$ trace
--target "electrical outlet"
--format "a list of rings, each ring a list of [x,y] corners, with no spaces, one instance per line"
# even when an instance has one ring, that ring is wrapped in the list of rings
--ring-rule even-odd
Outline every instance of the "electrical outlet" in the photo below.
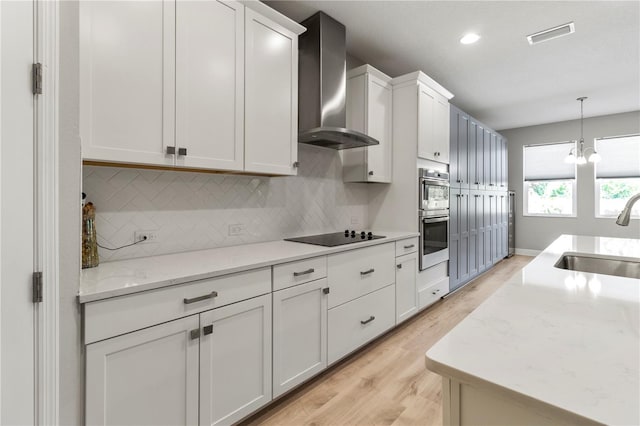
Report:
[[[228,235],[231,236],[239,236],[244,234],[244,224],[230,224],[228,227]]]
[[[145,241],[140,244],[144,244],[152,242],[157,242],[158,238],[158,231],[156,230],[139,230],[141,231],[136,231],[134,234],[134,242]]]

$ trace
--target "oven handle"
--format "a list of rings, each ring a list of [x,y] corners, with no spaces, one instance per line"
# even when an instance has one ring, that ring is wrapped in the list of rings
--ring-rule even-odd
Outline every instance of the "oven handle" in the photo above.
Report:
[[[450,183],[448,181],[444,180],[440,180],[424,178],[419,178],[420,184],[426,185],[430,185],[446,187],[450,187]]]
[[[449,221],[449,217],[447,216],[445,217],[426,218],[422,218],[423,222],[426,223],[433,223]]]

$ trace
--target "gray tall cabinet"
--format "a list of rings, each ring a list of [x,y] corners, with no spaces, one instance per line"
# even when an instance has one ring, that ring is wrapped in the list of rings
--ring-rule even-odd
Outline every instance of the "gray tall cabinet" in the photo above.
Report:
[[[454,106],[451,106],[450,149],[450,210],[449,261],[450,291],[455,290],[488,269],[508,255],[508,192],[507,142],[504,137]]]

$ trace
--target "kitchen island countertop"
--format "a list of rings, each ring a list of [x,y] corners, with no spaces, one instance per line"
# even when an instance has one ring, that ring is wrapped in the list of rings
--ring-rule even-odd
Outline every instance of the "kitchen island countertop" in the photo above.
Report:
[[[640,425],[640,280],[636,279],[566,270],[553,267],[564,252],[572,252],[640,259],[640,239],[631,239],[562,235],[430,349],[426,353],[427,368],[439,374],[459,381],[508,394],[526,404],[553,408],[579,418],[605,424]]]

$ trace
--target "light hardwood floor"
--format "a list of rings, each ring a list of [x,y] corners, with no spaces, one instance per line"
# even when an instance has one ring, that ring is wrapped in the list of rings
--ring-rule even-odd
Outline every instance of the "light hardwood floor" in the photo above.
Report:
[[[426,369],[424,355],[429,348],[486,299],[512,275],[517,272],[534,258],[523,256],[515,256],[499,263],[492,269],[453,295],[429,308],[363,349],[332,367],[327,371],[245,421],[245,425],[442,425],[441,377]]]

